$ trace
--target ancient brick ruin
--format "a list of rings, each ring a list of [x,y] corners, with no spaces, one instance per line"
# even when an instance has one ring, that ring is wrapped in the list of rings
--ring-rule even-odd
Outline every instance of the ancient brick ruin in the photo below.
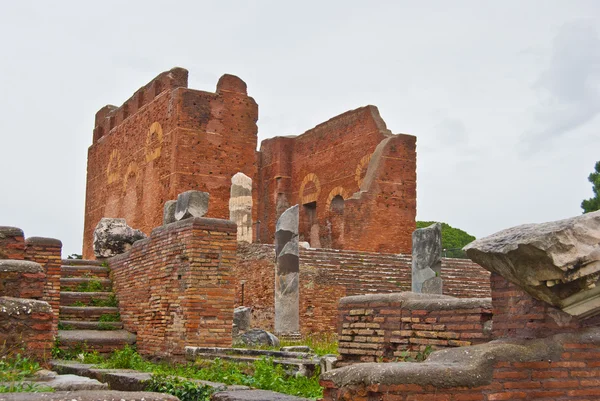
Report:
[[[285,209],[295,204],[300,204],[300,239],[316,247],[395,253],[410,253],[412,232],[415,227],[416,203],[416,139],[408,135],[392,135],[381,118],[376,107],[369,106],[346,112],[296,137],[276,137],[263,141],[257,153],[257,135],[258,105],[247,93],[246,84],[235,76],[225,75],[219,80],[215,94],[187,88],[188,72],[180,67],[159,75],[119,107],[105,106],[96,115],[93,142],[89,149],[83,249],[83,256],[90,259],[93,230],[102,217],[124,217],[128,224],[149,234],[152,229],[162,224],[163,205],[187,190],[200,190],[210,193],[211,201],[207,217],[228,219],[231,179],[238,172],[252,179],[252,222],[254,242],[273,243],[275,223]]]
[[[325,388],[324,400],[438,400],[455,401],[478,400],[590,400],[600,398],[600,364],[597,360],[600,353],[600,311],[597,307],[598,252],[600,211],[570,219],[544,224],[519,226],[471,243],[467,248],[467,254],[493,272],[491,276],[491,316],[488,300],[446,299],[438,295],[396,294],[389,296],[362,296],[343,299],[340,304],[340,348],[341,360],[352,365],[330,371],[321,377],[321,383]],[[391,360],[403,352],[420,351],[427,345],[439,349],[421,363],[374,363],[373,360]]]
[[[50,352],[57,332],[60,294],[60,272],[62,243],[56,239],[33,237],[25,239],[23,231],[14,227],[0,227],[0,339],[4,350],[22,346],[25,353],[47,361],[51,356]]]

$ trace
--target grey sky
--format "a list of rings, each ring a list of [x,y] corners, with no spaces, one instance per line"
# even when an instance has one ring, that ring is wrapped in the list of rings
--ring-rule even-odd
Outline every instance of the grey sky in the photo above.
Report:
[[[158,73],[178,65],[190,70],[189,87],[212,91],[223,72],[240,76],[259,105],[259,139],[280,135],[298,134],[342,112],[368,104],[376,104],[392,132],[417,135],[418,167],[418,220],[442,220],[480,237],[516,224],[553,220],[580,214],[579,202],[593,194],[586,178],[600,158],[600,33],[600,2],[539,0],[471,1],[250,1],[246,2],[82,1],[0,1],[0,88],[0,174],[0,224],[22,227],[27,235],[55,237],[64,241],[63,255],[81,252],[87,148],[91,143],[94,113],[105,104],[119,105]]]

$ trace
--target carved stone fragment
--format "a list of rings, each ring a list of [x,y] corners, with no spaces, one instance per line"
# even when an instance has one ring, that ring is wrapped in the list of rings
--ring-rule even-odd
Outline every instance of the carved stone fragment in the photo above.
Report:
[[[230,215],[230,220],[234,221],[237,225],[237,240],[252,243],[252,179],[239,171],[232,178],[232,183],[230,193],[229,207]]]
[[[197,217],[203,217],[208,210],[209,197],[209,193],[200,191],[187,191],[178,195],[175,211],[175,220],[180,221],[188,218]]]
[[[427,293],[442,294],[441,265],[441,223],[436,223],[428,227],[415,230],[412,235],[412,291],[416,293]]]
[[[528,224],[510,228],[471,243],[464,248],[469,258],[489,270],[502,276],[523,289],[535,298],[560,308],[569,314],[581,317],[588,317],[600,313],[600,286],[597,286],[600,275],[600,211],[577,216],[569,219],[539,224]]]

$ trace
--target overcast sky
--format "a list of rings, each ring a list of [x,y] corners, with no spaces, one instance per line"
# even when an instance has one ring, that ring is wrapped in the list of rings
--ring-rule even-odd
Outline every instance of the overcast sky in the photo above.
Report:
[[[21,227],[27,236],[57,237],[63,241],[63,256],[81,252],[84,209],[87,147],[91,145],[94,113],[105,104],[119,105],[156,75],[177,65],[189,70],[189,87],[212,92],[222,73],[236,74],[247,83],[249,93],[259,104],[259,140],[278,135],[299,134],[344,111],[374,103],[392,132],[417,135],[418,169],[418,220],[440,220],[480,237],[517,224],[555,220],[581,214],[580,201],[593,195],[587,177],[600,157],[600,25],[600,1],[551,0],[457,1],[189,1],[0,1],[0,150],[0,224]]]

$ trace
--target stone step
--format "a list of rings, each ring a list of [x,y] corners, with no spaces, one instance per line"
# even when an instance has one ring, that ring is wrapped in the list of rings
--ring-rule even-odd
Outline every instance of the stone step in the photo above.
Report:
[[[59,315],[61,320],[90,321],[99,321],[102,315],[114,315],[118,314],[119,310],[117,307],[92,307],[88,306],[84,307],[64,306],[60,306]]]
[[[59,323],[64,327],[68,327],[68,330],[108,330],[109,327],[114,330],[123,329],[123,322],[110,322],[88,321],[66,320],[60,320]]]
[[[106,301],[115,295],[111,292],[80,292],[62,291],[60,295],[60,302],[61,306],[73,306],[74,303],[80,302],[88,306],[98,306],[91,303],[98,301]]]
[[[133,345],[136,341],[136,335],[124,330],[114,330],[110,331],[100,330],[58,330],[59,347],[62,349],[80,349],[83,347],[89,351],[97,351],[100,353],[110,353],[127,345]]]
[[[88,265],[95,266],[102,266],[102,264],[106,262],[104,262],[96,260],[76,259],[61,259],[61,264],[65,266],[84,266]]]
[[[110,269],[104,266],[84,265],[62,265],[61,268],[61,277],[67,278],[70,277],[87,277],[108,278],[109,276]]]
[[[93,289],[97,291],[112,291],[112,283],[110,279],[106,278],[96,278],[76,277],[74,278],[60,278],[61,287],[61,291],[76,291],[80,292],[85,287],[89,289]]]
[[[320,362],[311,359],[307,360],[295,359],[273,359],[273,363],[276,365],[281,365],[289,371],[296,374],[309,377],[313,375],[316,369],[316,367],[320,365]],[[209,353],[194,353],[193,360],[212,360],[216,359],[225,360],[236,362],[254,363],[254,362],[264,357],[260,356],[249,356],[232,355]],[[188,358],[186,353],[186,358]]]

